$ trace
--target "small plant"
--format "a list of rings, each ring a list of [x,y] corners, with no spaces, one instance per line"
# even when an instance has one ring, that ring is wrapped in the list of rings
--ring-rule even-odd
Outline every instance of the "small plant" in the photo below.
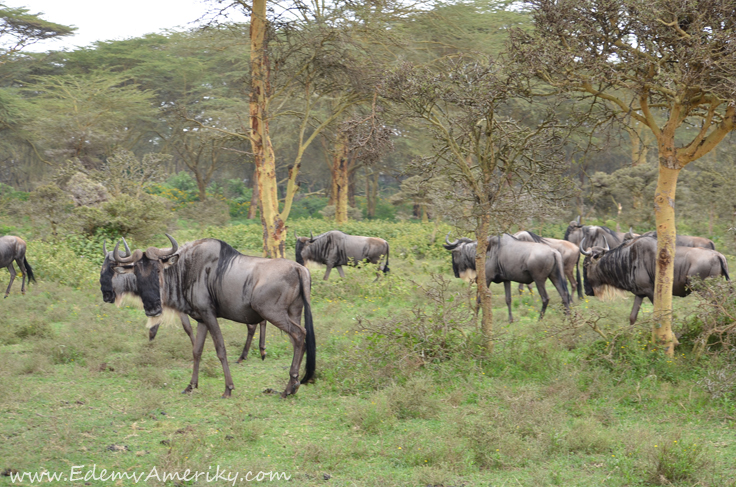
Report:
[[[704,471],[712,463],[704,445],[680,439],[679,435],[653,445],[650,451],[650,462],[651,468],[650,475],[652,482],[658,485],[670,485],[674,482],[692,481],[696,480],[698,473]]]

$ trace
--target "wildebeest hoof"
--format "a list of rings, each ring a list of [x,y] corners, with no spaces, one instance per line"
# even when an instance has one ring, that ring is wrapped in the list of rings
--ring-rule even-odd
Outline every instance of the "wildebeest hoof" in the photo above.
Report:
[[[221,397],[224,399],[229,398],[231,397],[231,393],[234,388],[231,386],[226,386],[225,391]]]
[[[193,389],[197,387],[197,385],[195,385],[189,384],[182,392],[182,394],[186,394],[191,393]]]

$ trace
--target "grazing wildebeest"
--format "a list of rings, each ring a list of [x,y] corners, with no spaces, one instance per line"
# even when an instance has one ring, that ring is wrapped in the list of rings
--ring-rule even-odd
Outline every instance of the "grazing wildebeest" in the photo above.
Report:
[[[581,241],[580,250],[585,255],[583,274],[585,293],[590,296],[596,295],[596,290],[606,285],[632,292],[636,297],[630,316],[630,325],[634,324],[644,297],[648,298],[653,304],[655,281],[657,246],[656,238],[649,236],[639,236],[612,250],[596,246],[585,251],[585,243]],[[692,247],[681,247],[676,248],[672,294],[681,298],[691,293],[689,283],[691,278],[696,277],[703,279],[710,277],[723,276],[729,281],[727,261],[723,255],[714,250]]]
[[[580,252],[578,246],[571,242],[566,240],[561,240],[552,238],[542,237],[530,231],[520,231],[513,235],[517,239],[522,241],[543,243],[560,252],[563,263],[563,273],[567,278],[571,287],[571,299],[577,289],[579,298],[582,299],[583,295],[578,264],[580,256]],[[577,276],[575,274],[575,269],[578,269]]]
[[[8,297],[12,285],[17,275],[13,264],[13,260],[18,266],[22,277],[21,294],[25,295],[25,286],[26,274],[30,282],[35,282],[35,277],[32,269],[25,256],[26,250],[26,244],[24,240],[15,236],[4,236],[0,238],[0,267],[7,267],[10,273],[10,281],[5,294],[4,298]]]
[[[385,273],[389,272],[389,246],[387,242],[380,238],[348,235],[340,231],[335,230],[313,237],[310,231],[310,237],[298,237],[295,231],[296,245],[296,262],[303,265],[307,262],[313,262],[328,266],[323,279],[328,280],[332,267],[336,267],[341,277],[345,277],[342,266],[350,264],[355,265],[365,261],[375,264],[379,263],[379,270]],[[385,263],[380,262],[385,256]]]
[[[695,247],[715,250],[715,246],[713,241],[704,237],[676,235],[676,246],[687,247]],[[629,233],[625,233],[624,242],[626,242],[638,236],[640,236],[634,233],[630,227]],[[641,236],[645,236],[656,237],[657,235],[656,230],[654,230],[640,235]]]
[[[194,360],[192,378],[184,393],[189,392],[198,385],[198,370],[206,335],[210,333],[223,368],[226,385],[223,397],[229,397],[234,386],[229,369],[223,337],[217,319],[222,318],[248,324],[256,324],[267,320],[288,334],[295,349],[289,374],[290,378],[281,397],[296,393],[300,384],[298,374],[302,359],[306,351],[306,371],[301,383],[309,382],[314,376],[316,348],[310,302],[311,279],[307,269],[293,261],[246,256],[238,252],[226,243],[215,239],[202,239],[179,247],[173,237],[167,235],[173,247],[169,249],[148,248],[145,252],[136,249],[129,257],[120,256],[117,244],[113,254],[115,273],[133,273],[136,278],[136,294],[141,297],[145,313],[153,323],[160,321],[164,310],[168,309],[191,316],[198,322],[193,354]],[[304,311],[305,327],[301,326],[301,312]]]
[[[486,260],[486,283],[504,283],[506,302],[509,313],[509,322],[513,322],[511,307],[511,281],[524,284],[535,283],[543,303],[539,319],[544,316],[549,300],[545,287],[545,280],[550,279],[557,290],[567,311],[569,311],[570,298],[563,273],[563,265],[560,253],[547,245],[538,243],[521,241],[507,234],[489,237]],[[467,238],[459,239],[451,243],[446,236],[445,249],[452,251],[452,264],[455,277],[472,278],[476,277],[475,262],[477,243]]]
[[[112,251],[107,251],[105,243],[103,241],[103,251],[105,258],[103,262],[100,274],[100,284],[104,303],[114,303],[119,306],[126,300],[142,307],[142,302],[137,293],[137,284],[135,275],[131,273],[121,274],[114,272],[114,262]],[[256,330],[256,325],[247,323],[248,335],[242,352],[237,362],[240,363],[246,359]],[[189,337],[194,347],[195,340],[189,318],[185,313],[178,313],[182,327]],[[265,333],[266,321],[260,323],[260,335],[259,346],[261,358],[265,360]],[[154,339],[161,323],[156,323],[149,330],[149,341]],[[123,243],[126,250],[125,258],[132,255],[124,238]]]

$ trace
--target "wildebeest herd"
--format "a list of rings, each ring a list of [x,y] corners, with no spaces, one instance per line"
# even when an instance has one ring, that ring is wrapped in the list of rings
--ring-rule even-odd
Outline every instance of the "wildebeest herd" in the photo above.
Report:
[[[191,380],[183,392],[190,392],[197,387],[200,361],[207,333],[211,334],[225,377],[225,397],[229,397],[234,387],[227,360],[224,340],[217,319],[223,318],[248,325],[248,336],[238,363],[246,358],[256,329],[260,325],[260,357],[265,358],[265,329],[267,320],[288,335],[292,343],[293,354],[288,383],[281,397],[296,393],[300,385],[313,380],[316,366],[316,343],[311,307],[311,276],[305,265],[312,261],[326,266],[325,281],[334,267],[344,277],[342,266],[366,262],[378,264],[379,275],[388,272],[389,246],[384,239],[348,235],[336,230],[316,236],[296,237],[296,261],[245,256],[221,240],[206,238],[179,246],[175,239],[167,234],[172,247],[131,251],[123,238],[124,252],[120,251],[120,241],[111,252],[103,244],[104,260],[100,275],[100,288],[105,302],[120,304],[124,297],[139,302],[148,318],[149,339],[153,339],[166,316],[178,318],[192,343],[194,360]],[[563,240],[541,237],[528,231],[489,237],[486,246],[486,281],[504,284],[509,321],[513,321],[511,309],[511,282],[529,285],[534,283],[542,300],[541,320],[550,301],[544,285],[548,279],[553,283],[568,313],[576,288],[579,297],[599,295],[606,286],[631,292],[636,296],[629,323],[634,324],[644,296],[654,300],[656,232],[641,234],[616,232],[606,227],[582,225],[579,217],[569,224]],[[726,260],[709,239],[677,235],[673,296],[689,295],[691,279],[722,276],[729,279]],[[26,243],[18,237],[0,237],[0,267],[8,267],[12,278],[6,292],[7,297],[16,274],[13,261],[19,266],[23,280],[21,290],[25,293],[25,276],[34,281],[33,271],[25,257]],[[476,278],[475,259],[477,242],[467,238],[451,241],[447,235],[444,247],[450,251],[454,277],[472,280]],[[299,381],[298,374],[306,354],[305,376]],[[579,269],[580,253],[584,256],[582,284]],[[190,316],[197,322],[196,336],[189,321]]]

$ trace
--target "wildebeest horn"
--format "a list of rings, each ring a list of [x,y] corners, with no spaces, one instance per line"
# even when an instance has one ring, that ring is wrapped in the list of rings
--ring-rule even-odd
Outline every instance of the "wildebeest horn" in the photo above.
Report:
[[[630,225],[629,232],[629,233],[633,235],[633,229]]]
[[[310,229],[310,241],[313,241],[314,239],[312,231]]]
[[[581,223],[581,215],[578,215],[577,219],[576,217],[576,222],[579,226]]]
[[[113,251],[113,259],[118,263],[130,263],[136,261],[135,256],[131,255],[124,256],[124,257],[120,255],[119,250],[120,241],[118,241]]]
[[[446,236],[445,240],[446,244],[451,245],[453,244],[449,241],[449,232]]]
[[[108,253],[106,249],[106,240],[107,239],[103,240],[103,253],[106,257],[107,256],[107,252]]]
[[[584,236],[580,243],[580,250],[583,255],[588,256],[590,255],[590,252],[589,252],[584,249],[584,244],[585,238]]]
[[[159,249],[154,247],[150,247],[146,252],[147,256],[152,259],[160,259],[168,257],[176,253],[178,249],[178,245],[174,238],[170,234],[164,233],[170,241],[173,246],[169,249]]]
[[[608,251],[610,250],[609,244],[608,244],[607,240],[605,240],[606,244],[606,246],[605,250]]]
[[[127,254],[126,257],[131,255],[132,253],[124,237],[122,237],[122,241]]]
[[[298,239],[297,233],[295,229],[294,232],[295,239]]]

